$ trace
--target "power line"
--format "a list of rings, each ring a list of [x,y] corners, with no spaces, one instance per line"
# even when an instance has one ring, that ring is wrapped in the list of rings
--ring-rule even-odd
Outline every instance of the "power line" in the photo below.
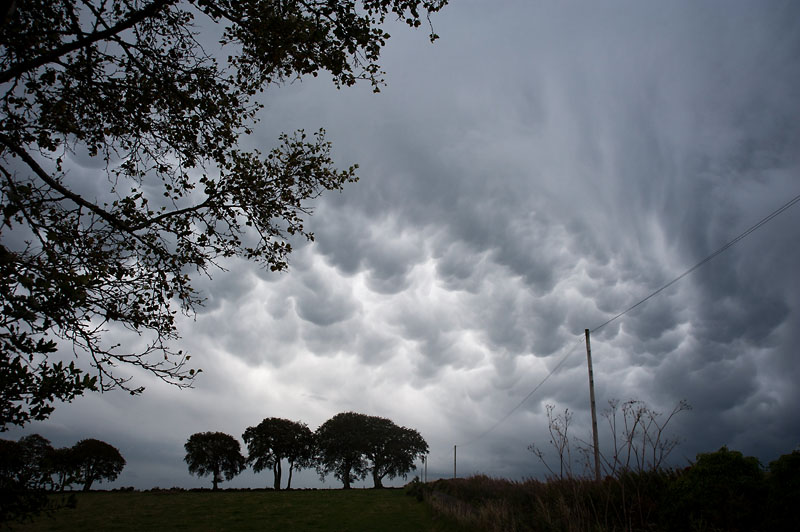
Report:
[[[623,311],[593,329],[589,332],[595,332],[615,321],[681,280],[719,255],[800,201],[800,193],[766,216],[737,236],[681,274]],[[554,373],[558,371],[579,345],[585,341],[585,336],[581,335],[578,341],[561,360],[522,400],[503,417],[488,429],[462,446],[471,445],[492,432],[522,406]]]
[[[788,209],[800,200],[800,193],[786,203],[765,217],[736,237],[678,276],[628,308],[591,330],[591,332],[595,332],[616,320],[644,303],[650,299],[668,288],[710,261],[771,220]]]
[[[461,447],[471,445],[490,433],[507,419],[527,401],[535,392],[539,390],[544,383],[560,368],[573,353],[577,347],[582,344],[585,339],[582,335],[579,339],[557,364],[521,401],[502,418],[496,422],[493,426],[465,444],[460,445]]]

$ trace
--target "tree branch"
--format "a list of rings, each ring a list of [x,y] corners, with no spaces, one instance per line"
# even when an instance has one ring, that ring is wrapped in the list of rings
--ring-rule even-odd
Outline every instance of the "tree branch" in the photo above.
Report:
[[[78,205],[85,207],[105,220],[120,231],[131,232],[131,228],[116,217],[98,206],[86,200],[68,189],[48,174],[36,161],[28,152],[18,146],[5,135],[0,132],[0,142],[16,155],[20,157],[37,176],[48,185],[55,190]]]
[[[49,175],[33,158],[30,154],[15,144],[5,135],[0,132],[0,141],[27,164],[36,175],[49,186],[76,204],[89,210],[94,213],[117,229],[132,234],[173,216],[178,216],[197,211],[209,205],[210,198],[199,204],[163,213],[148,219],[136,225],[130,225],[122,221],[111,213],[75,194]]]
[[[110,37],[132,27],[138,23],[155,14],[163,8],[170,4],[174,4],[177,0],[156,0],[151,4],[138,11],[134,12],[126,19],[105,30],[89,34],[84,37],[62,45],[36,58],[18,63],[12,67],[0,73],[0,83],[4,83],[20,76],[24,73],[49,63],[64,55]]]
[[[144,229],[152,225],[168,218],[194,212],[199,210],[209,205],[211,197],[209,197],[203,202],[199,204],[163,213],[148,219],[141,223],[134,226],[129,227],[129,231],[136,231]]]

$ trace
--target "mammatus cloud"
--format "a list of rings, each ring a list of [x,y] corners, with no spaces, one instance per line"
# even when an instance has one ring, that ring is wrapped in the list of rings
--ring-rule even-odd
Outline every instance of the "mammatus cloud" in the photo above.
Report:
[[[119,444],[130,464],[117,484],[199,486],[180,464],[182,445],[192,432],[221,429],[235,435],[269,415],[301,420],[315,428],[337,412],[352,410],[385,417],[419,430],[432,447],[429,475],[452,475],[452,446],[459,443],[459,474],[478,472],[519,478],[543,472],[526,445],[546,442],[545,403],[574,411],[574,434],[583,439],[590,434],[583,330],[598,326],[668,282],[800,192],[800,101],[794,96],[800,79],[800,12],[795,3],[695,2],[586,4],[490,3],[456,2],[434,20],[442,39],[431,47],[417,35],[393,31],[385,63],[389,85],[379,96],[359,88],[339,91],[313,80],[271,91],[258,139],[269,146],[281,130],[326,128],[342,166],[359,162],[361,181],[317,202],[310,224],[317,241],[298,244],[289,273],[276,275],[237,261],[197,285],[208,295],[207,306],[182,324],[183,344],[204,370],[195,390],[179,392],[151,382],[142,399],[112,394],[83,398],[59,408],[49,422],[30,427],[65,445],[88,435]],[[800,212],[794,207],[634,311],[593,333],[592,346],[599,406],[614,398],[640,398],[664,413],[685,398],[694,408],[675,419],[674,430],[684,441],[674,457],[678,462],[726,444],[767,462],[797,446],[800,367],[794,362],[800,295],[798,281]],[[558,370],[504,422],[496,425],[558,365]],[[256,487],[263,479],[250,475],[235,482]],[[297,485],[318,485],[311,472]]]

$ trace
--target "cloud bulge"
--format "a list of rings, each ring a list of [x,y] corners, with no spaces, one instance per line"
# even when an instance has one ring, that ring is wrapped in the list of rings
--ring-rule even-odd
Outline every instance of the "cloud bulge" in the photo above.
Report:
[[[432,447],[429,475],[452,475],[452,446],[459,443],[459,474],[476,472],[520,478],[542,472],[526,445],[545,441],[547,402],[575,411],[575,434],[589,434],[583,329],[596,327],[671,280],[800,192],[800,101],[793,95],[800,80],[800,11],[794,3],[703,2],[572,4],[455,2],[432,20],[442,38],[431,46],[420,32],[392,31],[383,66],[390,84],[377,96],[360,87],[337,91],[323,80],[311,80],[267,92],[265,117],[253,141],[271,145],[280,130],[325,128],[343,165],[359,162],[361,181],[317,200],[309,225],[317,241],[297,246],[288,273],[271,275],[234,261],[210,281],[197,280],[209,303],[181,326],[184,346],[205,370],[195,389],[178,392],[150,382],[144,397],[133,399],[114,393],[83,398],[57,409],[50,421],[29,427],[63,445],[91,435],[119,445],[130,464],[117,484],[200,486],[179,463],[183,443],[193,431],[224,430],[236,436],[269,415],[301,420],[315,428],[335,413],[350,410],[384,416],[419,430]],[[793,362],[800,297],[798,282],[800,210],[790,209],[672,287],[591,336],[599,406],[611,399],[640,398],[664,412],[685,398],[694,409],[680,415],[674,427],[683,441],[675,460],[728,445],[768,461],[800,444],[800,422],[795,414],[800,367]],[[512,410],[567,355],[566,362],[504,422],[476,440]],[[251,475],[230,483],[255,486],[267,480]],[[299,484],[316,485],[315,474],[306,474]]]

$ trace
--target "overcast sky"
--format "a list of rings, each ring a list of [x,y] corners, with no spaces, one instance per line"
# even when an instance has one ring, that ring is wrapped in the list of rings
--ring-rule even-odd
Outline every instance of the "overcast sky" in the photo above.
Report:
[[[117,446],[129,463],[117,481],[97,487],[210,486],[210,479],[190,477],[183,461],[183,443],[195,431],[223,431],[240,438],[244,429],[272,416],[304,421],[313,429],[338,412],[353,411],[386,417],[420,431],[431,447],[428,478],[452,476],[453,444],[458,444],[458,475],[481,473],[518,479],[545,474],[528,444],[548,445],[545,404],[574,412],[572,435],[588,441],[591,435],[583,329],[596,327],[670,281],[800,192],[800,4],[794,1],[566,2],[456,0],[432,19],[440,40],[430,45],[426,33],[392,25],[382,64],[389,85],[377,96],[367,85],[337,91],[325,76],[265,92],[262,120],[247,145],[269,149],[281,131],[326,129],[342,168],[358,162],[361,181],[316,201],[310,224],[317,242],[296,247],[288,273],[273,274],[237,260],[197,284],[208,298],[206,307],[181,323],[181,345],[204,371],[192,390],[178,390],[139,374],[136,378],[148,388],[140,398],[119,393],[91,394],[58,408],[49,420],[2,436],[14,438],[37,431],[61,447],[92,436]],[[597,403],[602,411],[610,399],[641,399],[660,412],[685,399],[694,407],[672,421],[670,433],[683,441],[671,456],[677,465],[725,445],[768,462],[800,445],[800,365],[797,360],[800,337],[800,206],[795,206],[670,288],[591,336]],[[271,484],[271,474],[249,472],[222,486],[257,487]],[[332,476],[321,485],[312,471],[297,478],[296,486],[341,486]],[[566,357],[566,362],[517,410],[487,434]],[[608,429],[600,423],[601,445],[609,441]]]

